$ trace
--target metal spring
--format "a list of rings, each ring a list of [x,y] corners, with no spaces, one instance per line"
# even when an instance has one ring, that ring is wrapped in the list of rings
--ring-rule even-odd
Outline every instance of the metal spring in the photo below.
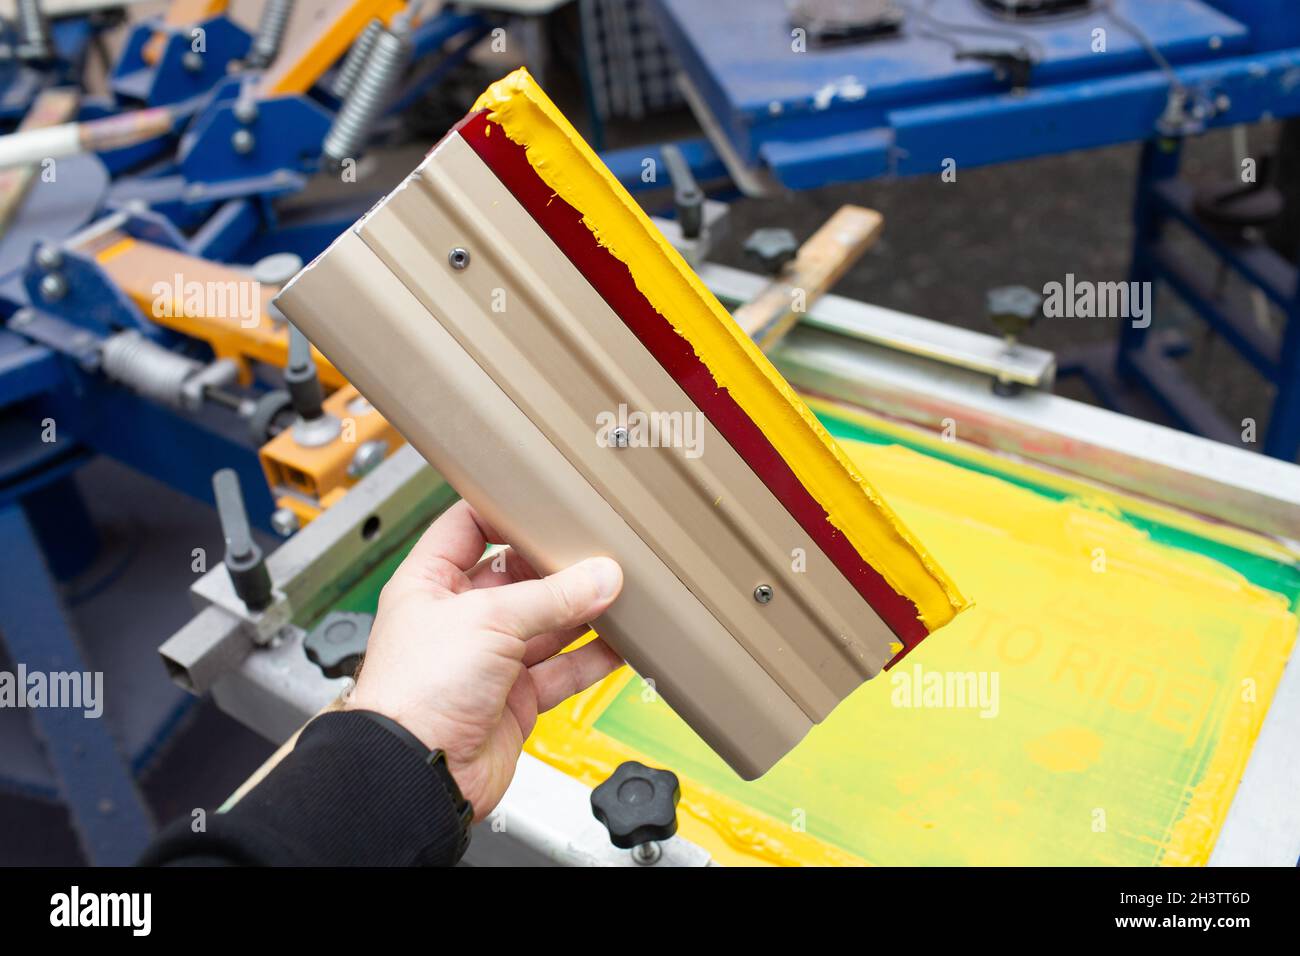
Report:
[[[18,50],[20,55],[29,58],[47,58],[53,54],[48,22],[42,9],[40,0],[18,0],[16,9],[19,40]]]
[[[112,336],[104,341],[101,348],[101,369],[106,376],[127,386],[145,396],[178,407],[183,404],[183,387],[186,381],[204,367],[198,361],[178,355],[156,344],[133,329]]]
[[[294,5],[294,0],[267,0],[262,12],[256,34],[252,42],[250,53],[247,60],[250,65],[256,68],[266,67],[273,61],[279,50],[287,24]]]
[[[334,95],[341,99],[347,96],[364,67],[377,38],[383,28],[382,21],[376,18],[370,21],[351,47],[335,77],[331,90]]]
[[[336,165],[341,165],[345,159],[358,157],[375,122],[382,116],[412,54],[409,33],[397,24],[393,29],[383,30],[377,35],[363,70],[345,99],[323,143],[323,154]]]

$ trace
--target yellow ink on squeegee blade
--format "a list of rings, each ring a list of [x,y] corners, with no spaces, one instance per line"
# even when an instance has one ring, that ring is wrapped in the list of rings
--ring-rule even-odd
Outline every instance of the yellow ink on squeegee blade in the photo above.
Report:
[[[795,392],[706,287],[523,68],[490,86],[474,105],[474,110],[485,109],[510,139],[524,147],[529,164],[556,195],[578,211],[598,242],[627,267],[639,291],[689,344],[716,381],[761,428],[773,447],[826,513],[827,519],[895,591],[915,604],[920,620],[930,632],[946,624],[969,604],[951,580],[890,509]]]

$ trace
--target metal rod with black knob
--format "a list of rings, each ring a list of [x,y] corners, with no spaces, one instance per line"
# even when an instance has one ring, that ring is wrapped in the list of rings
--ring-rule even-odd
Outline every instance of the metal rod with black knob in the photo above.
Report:
[[[216,506],[225,544],[224,561],[236,594],[251,612],[261,611],[270,606],[274,596],[273,585],[263,552],[254,540],[237,474],[233,469],[227,468],[216,472],[213,477],[213,487]]]
[[[1014,285],[989,289],[986,293],[986,308],[990,321],[1003,336],[1005,350],[1008,355],[1014,355],[1020,338],[1042,315],[1043,295],[1025,286]],[[1009,397],[1019,394],[1023,386],[1004,373],[994,379],[992,386],[994,393],[1000,396]]]
[[[684,237],[692,239],[700,237],[703,227],[703,215],[704,195],[695,178],[690,166],[677,146],[673,144],[667,144],[660,149],[673,188],[674,206]]]
[[[289,354],[284,377],[293,407],[300,419],[292,426],[295,441],[306,447],[319,447],[332,441],[340,434],[341,426],[339,419],[323,410],[324,394],[309,341],[297,328],[289,324],[290,343]]]

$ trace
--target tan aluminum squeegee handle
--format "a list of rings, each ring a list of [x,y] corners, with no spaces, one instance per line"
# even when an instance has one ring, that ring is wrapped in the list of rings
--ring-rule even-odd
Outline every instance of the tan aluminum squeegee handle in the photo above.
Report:
[[[681,449],[600,447],[596,439],[596,415],[623,402],[634,408],[695,410],[679,388],[462,139],[452,134],[412,176],[281,291],[276,304],[445,478],[544,574],[600,553],[616,558],[625,570],[625,589],[613,608],[592,625],[739,774],[752,779],[768,769],[892,654],[890,632],[709,422],[701,456],[691,459]],[[757,583],[770,583],[777,597],[764,606],[753,597]],[[469,249],[469,264],[459,271],[449,263],[449,251]],[[791,545],[806,552],[807,568],[791,568]],[[499,292],[506,308],[492,308]]]
[[[744,721],[716,720],[713,706],[683,715],[747,776],[757,776],[802,738],[812,724],[769,676],[740,648],[607,503],[354,233],[347,233],[335,244],[328,272],[319,261],[279,295],[277,304],[448,481],[542,573],[549,573],[601,552],[615,557],[625,568],[625,589],[612,610],[592,625],[632,663],[638,656],[628,636],[651,627],[662,630],[667,644],[695,643],[702,658],[686,697],[721,705],[721,712],[736,706],[715,696],[729,684],[748,712]]]

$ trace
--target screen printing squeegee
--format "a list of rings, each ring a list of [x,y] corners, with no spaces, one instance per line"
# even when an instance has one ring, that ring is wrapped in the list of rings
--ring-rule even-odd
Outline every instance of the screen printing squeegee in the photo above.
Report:
[[[410,176],[283,289],[276,303],[436,469],[544,574],[600,553],[617,559],[625,571],[625,591],[594,627],[739,774],[751,779],[764,773],[847,695],[965,607],[965,599],[867,483],[802,401],[677,254],[524,69],[496,82]]]

